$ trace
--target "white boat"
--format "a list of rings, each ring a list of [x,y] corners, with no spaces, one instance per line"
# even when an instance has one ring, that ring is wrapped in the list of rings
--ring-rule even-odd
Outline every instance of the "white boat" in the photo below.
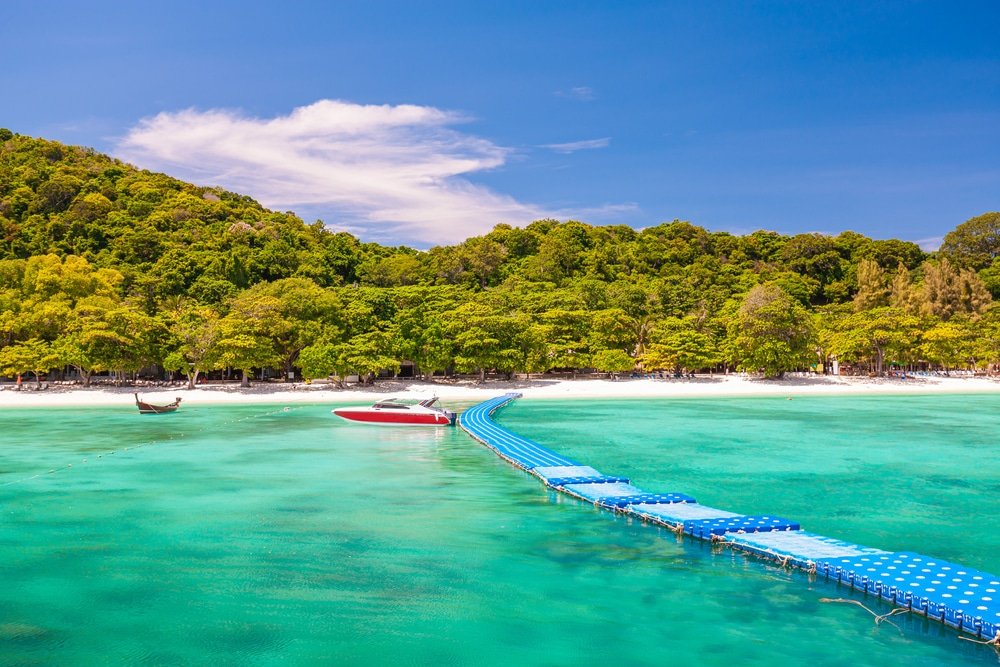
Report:
[[[332,413],[348,421],[390,425],[413,425],[446,426],[455,424],[456,413],[435,405],[437,397],[423,400],[393,398],[382,400],[369,407],[344,407],[332,409]]]

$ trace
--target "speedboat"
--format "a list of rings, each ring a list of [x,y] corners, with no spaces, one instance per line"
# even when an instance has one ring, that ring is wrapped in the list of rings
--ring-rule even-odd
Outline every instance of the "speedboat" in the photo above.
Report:
[[[343,407],[332,410],[334,414],[348,421],[392,425],[423,425],[442,426],[455,425],[456,413],[435,405],[437,397],[423,400],[390,398],[380,401],[369,407]]]

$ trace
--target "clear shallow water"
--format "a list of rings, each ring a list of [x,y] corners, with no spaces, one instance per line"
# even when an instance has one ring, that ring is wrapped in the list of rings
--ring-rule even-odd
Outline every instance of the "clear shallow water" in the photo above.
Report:
[[[730,665],[996,664],[995,653],[955,639],[954,633],[915,619],[874,630],[869,616],[855,606],[822,604],[818,598],[847,596],[835,586],[707,546],[552,494],[455,429],[380,429],[346,424],[330,416],[330,406],[257,406],[188,408],[166,416],[140,416],[126,409],[0,411],[0,664],[227,664]],[[1000,423],[995,397],[849,399],[518,402],[498,413],[501,423],[604,472],[626,474],[648,490],[679,490],[727,510],[779,513],[821,533],[888,549],[913,549],[998,573],[1000,463],[993,438]]]

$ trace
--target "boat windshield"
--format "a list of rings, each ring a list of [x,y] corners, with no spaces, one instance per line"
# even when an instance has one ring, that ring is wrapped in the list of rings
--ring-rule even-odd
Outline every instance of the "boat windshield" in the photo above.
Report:
[[[375,408],[390,409],[407,409],[418,405],[430,408],[438,401],[437,397],[422,400],[416,399],[405,399],[393,398],[381,400],[373,405]]]
[[[390,398],[375,403],[373,407],[379,408],[400,409],[406,409],[419,403],[416,399],[404,399]]]

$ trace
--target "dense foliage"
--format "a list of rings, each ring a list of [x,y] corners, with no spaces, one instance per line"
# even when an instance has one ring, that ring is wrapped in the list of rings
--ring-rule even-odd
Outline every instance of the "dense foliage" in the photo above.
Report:
[[[520,229],[501,224],[485,235],[426,251],[368,243],[263,207],[248,197],[140,170],[90,150],[0,131],[0,374],[11,376],[73,369],[85,382],[96,373],[113,372],[123,377],[152,366],[187,375],[192,383],[205,371],[299,370],[306,378],[359,374],[365,378],[412,363],[418,372],[507,373],[590,368],[617,374],[635,369],[680,371],[728,367],[778,376],[786,370],[826,365],[832,357],[879,374],[895,366],[983,367],[1000,362],[1000,312],[991,299],[1000,293],[1000,213],[988,213],[961,224],[946,237],[940,256],[931,256],[909,241],[870,239],[857,233],[783,235],[762,230],[740,237],[677,221],[645,229],[541,220]]]

